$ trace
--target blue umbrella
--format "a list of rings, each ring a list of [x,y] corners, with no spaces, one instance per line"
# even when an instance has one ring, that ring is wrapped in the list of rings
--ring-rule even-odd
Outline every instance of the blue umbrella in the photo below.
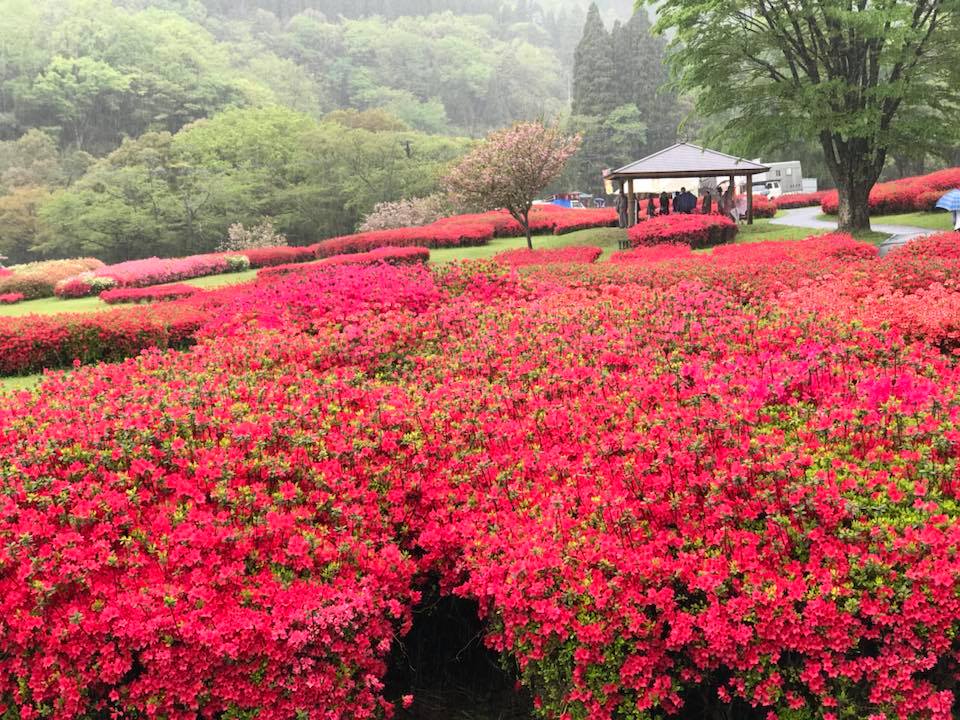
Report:
[[[948,192],[939,199],[936,204],[936,207],[949,211],[956,212],[960,211],[960,189],[953,189]]]

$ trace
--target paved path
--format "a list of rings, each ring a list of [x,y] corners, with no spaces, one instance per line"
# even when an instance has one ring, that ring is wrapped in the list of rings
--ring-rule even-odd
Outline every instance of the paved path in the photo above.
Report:
[[[819,206],[783,210],[777,218],[771,220],[771,224],[785,225],[816,229],[836,229],[838,224],[834,221],[823,220],[817,217],[822,213]],[[880,245],[880,256],[884,255],[894,248],[902,245],[918,237],[931,234],[936,231],[917,227],[896,225],[872,224],[873,231],[885,233],[891,236]]]

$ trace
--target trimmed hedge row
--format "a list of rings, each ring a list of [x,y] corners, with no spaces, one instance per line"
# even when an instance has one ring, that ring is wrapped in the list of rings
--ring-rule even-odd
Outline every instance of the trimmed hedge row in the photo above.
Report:
[[[686,244],[693,248],[702,248],[732,242],[738,231],[737,225],[729,217],[712,214],[708,215],[688,214],[677,214],[649,218],[629,229],[628,236],[632,246],[636,247],[676,243]]]
[[[954,188],[960,188],[960,168],[950,168],[921,176],[913,176],[875,185],[871,191],[868,202],[870,213],[880,215],[933,210],[938,199],[947,191]],[[839,202],[838,192],[834,190],[826,193],[821,203],[822,211],[827,214],[837,214]]]

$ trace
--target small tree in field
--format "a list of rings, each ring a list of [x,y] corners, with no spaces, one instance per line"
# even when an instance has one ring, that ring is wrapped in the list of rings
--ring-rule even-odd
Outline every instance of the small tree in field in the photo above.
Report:
[[[568,159],[577,151],[580,141],[579,136],[566,136],[555,126],[548,126],[535,122],[525,122],[492,133],[460,162],[446,177],[445,183],[452,196],[463,205],[478,210],[505,209],[519,223],[525,234],[528,248],[532,249],[529,213],[537,193],[560,175]]]

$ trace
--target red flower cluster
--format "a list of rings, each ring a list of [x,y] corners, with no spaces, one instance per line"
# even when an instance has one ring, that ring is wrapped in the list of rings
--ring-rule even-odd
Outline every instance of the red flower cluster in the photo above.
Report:
[[[171,303],[155,308],[131,308],[92,313],[67,313],[55,315],[33,315],[11,318],[0,318],[0,375],[25,374],[69,365],[77,361],[84,363],[119,360],[136,355],[145,348],[181,348],[193,343],[193,335],[203,324],[206,315],[197,309]]]
[[[685,244],[658,244],[660,245],[642,246],[626,251],[617,252],[612,255],[611,262],[618,263],[643,262],[647,263],[684,258],[692,258],[693,254],[690,246]]]
[[[142,288],[122,288],[100,292],[99,298],[109,304],[134,303],[162,301],[168,301],[188,297],[200,292],[199,288],[184,284],[171,284],[154,286]]]
[[[12,271],[5,267],[0,267],[0,278],[8,277],[9,276],[13,274]]]
[[[457,247],[485,245],[494,237],[516,237],[522,234],[520,226],[506,211],[493,211],[487,213],[455,216],[441,219],[429,225],[367,232],[325,240],[313,246],[318,257],[363,252],[386,246],[417,246],[429,248]],[[530,215],[531,232],[560,234],[593,227],[614,226],[617,222],[616,212],[611,209],[570,209],[551,204],[533,206]]]
[[[714,214],[707,215],[697,214],[675,214],[649,218],[638,223],[628,231],[628,236],[633,247],[677,243],[686,244],[693,248],[701,248],[731,242],[737,233],[737,226],[730,218]]]
[[[258,278],[283,275],[293,272],[308,271],[318,266],[372,264],[383,262],[394,265],[425,263],[431,258],[429,249],[421,247],[383,247],[369,252],[329,257],[313,263],[280,265],[266,268],[258,272]]]
[[[602,255],[603,250],[599,247],[589,246],[568,246],[559,248],[543,248],[530,250],[525,248],[505,251],[494,256],[495,261],[514,267],[560,263],[593,263]]]
[[[933,210],[938,199],[948,190],[960,187],[960,168],[951,168],[920,176],[914,176],[875,185],[870,193],[869,200],[870,212],[878,215]],[[823,212],[827,214],[837,214],[839,201],[837,191],[829,191],[824,197],[821,204]]]
[[[191,286],[180,285],[114,289],[100,293],[105,302],[135,302],[164,299],[169,301],[160,306],[144,308],[120,308],[109,312],[75,313],[0,319],[0,375],[24,374],[69,365],[78,359],[81,363],[117,360],[135,355],[147,348],[182,348],[193,344],[195,332],[208,324],[207,334],[219,334],[238,313],[232,310],[228,320],[224,306],[235,307],[239,298],[260,297],[269,284],[289,273],[302,271],[303,277],[284,283],[283,287],[294,287],[309,296],[304,288],[323,287],[331,307],[337,307],[337,291],[329,286],[329,268],[343,265],[424,264],[429,258],[429,251],[424,248],[385,248],[368,254],[331,258],[317,263],[268,267],[258,272],[258,282],[199,292]],[[287,298],[284,311],[300,305]]]
[[[0,294],[21,293],[27,299],[33,299],[53,296],[56,286],[60,281],[83,272],[94,270],[104,266],[101,261],[91,258],[77,258],[79,259],[44,261],[13,266],[5,269],[6,273],[0,273]]]
[[[250,268],[259,268],[286,264],[308,262],[315,259],[315,247],[282,246],[272,247],[245,249],[235,254],[244,255],[248,260]]]
[[[512,657],[545,718],[716,715],[733,704],[781,717],[950,719],[960,667],[960,370],[954,357],[901,321],[856,293],[893,282],[885,296],[909,299],[960,295],[960,256],[946,235],[878,260],[875,248],[836,234],[804,241],[721,247],[708,255],[652,248],[635,251],[628,263],[542,266],[521,277],[498,266],[320,266],[222,291],[195,348],[50,376],[39,393],[0,399],[0,640],[0,697],[20,718],[96,716],[369,718],[417,703],[401,688],[383,698],[384,658],[408,626],[424,577],[437,577],[444,592],[476,600],[488,625],[487,643]],[[817,298],[852,298],[833,307]]]
[[[216,253],[175,258],[151,258],[130,261],[103,267],[71,277],[57,284],[55,291],[58,297],[73,298],[96,294],[114,287],[141,287],[172,282],[204,276],[244,270],[250,268],[250,262],[245,255]]]
[[[0,304],[13,304],[21,301],[25,299],[24,293],[4,293],[0,295]]]
[[[815,206],[820,205],[824,198],[830,191],[819,191],[811,193],[794,193],[778,196],[773,202],[777,209],[786,209]]]
[[[753,198],[753,214],[755,218],[774,218],[779,207],[776,203],[761,195],[758,195]]]

